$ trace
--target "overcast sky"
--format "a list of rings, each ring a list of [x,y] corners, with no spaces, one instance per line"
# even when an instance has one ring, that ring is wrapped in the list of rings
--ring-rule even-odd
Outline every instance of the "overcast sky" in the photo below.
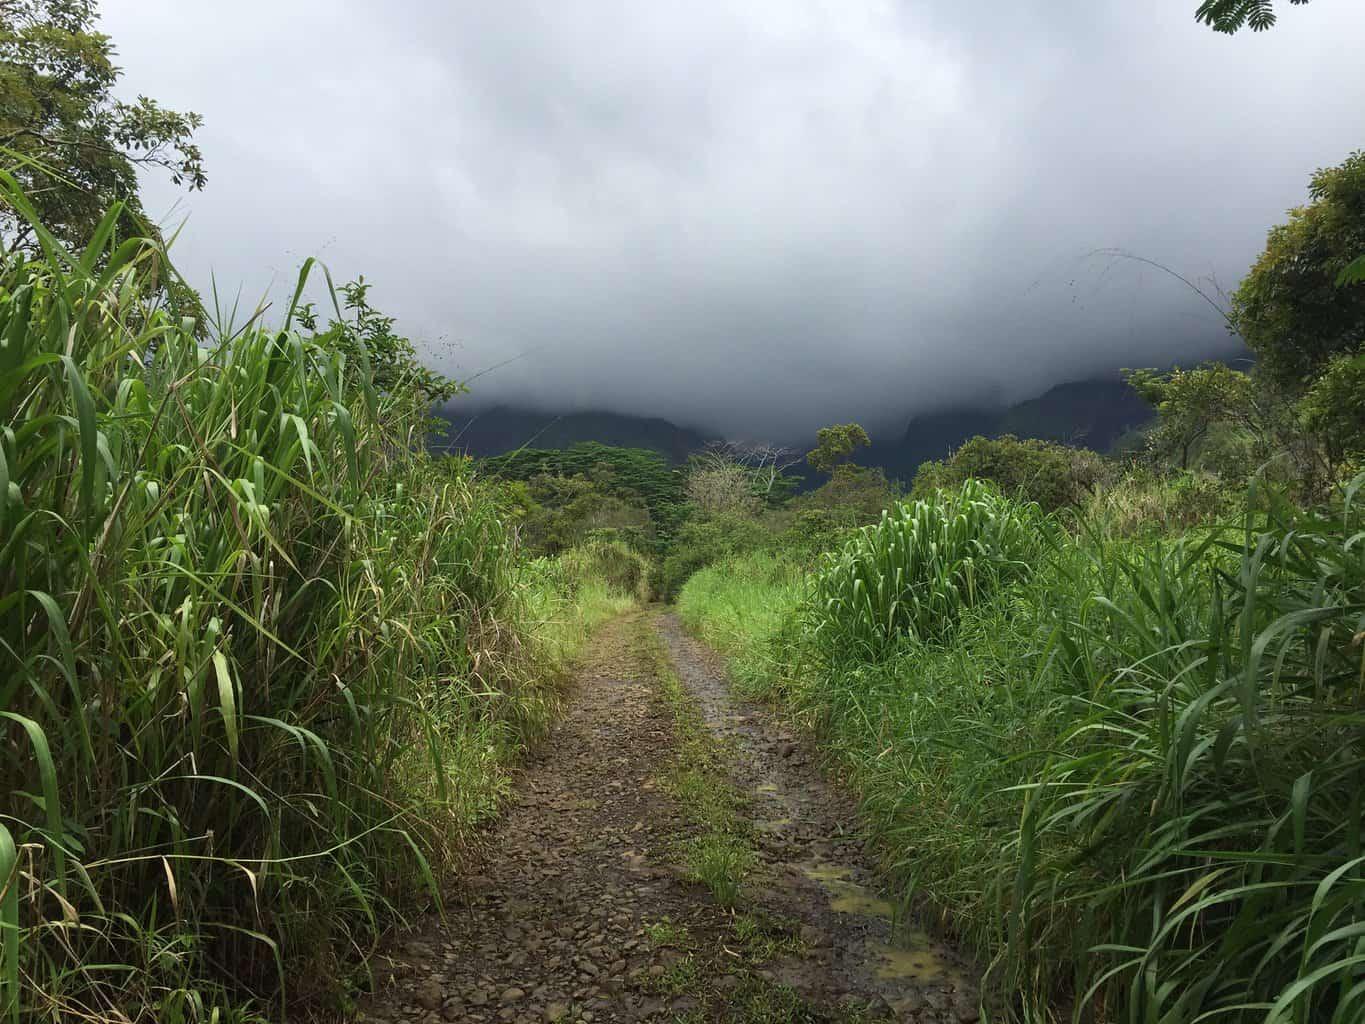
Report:
[[[1265,34],[1218,35],[1192,20],[1197,0],[687,0],[375,0],[104,0],[104,21],[127,71],[123,87],[202,114],[208,190],[185,198],[160,179],[147,182],[148,211],[187,224],[175,250],[190,279],[255,298],[280,291],[304,256],[318,255],[339,280],[365,273],[374,303],[398,318],[438,368],[464,378],[518,354],[522,358],[477,380],[479,398],[527,401],[557,410],[605,407],[738,433],[787,435],[838,419],[898,430],[910,415],[966,399],[1014,400],[1097,370],[1196,359],[1227,340],[1213,309],[1155,269],[1093,252],[1121,248],[1232,289],[1286,209],[1304,200],[1309,174],[1365,144],[1365,3],[1333,0],[1282,8],[1279,26]]]

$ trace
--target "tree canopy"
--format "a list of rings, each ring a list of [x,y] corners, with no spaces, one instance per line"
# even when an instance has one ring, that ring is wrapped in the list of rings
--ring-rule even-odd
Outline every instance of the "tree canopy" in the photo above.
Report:
[[[807,454],[807,461],[810,466],[820,472],[832,473],[837,466],[851,458],[856,448],[869,446],[871,441],[864,428],[856,423],[847,423],[821,428],[817,431],[817,446]]]
[[[976,436],[966,441],[945,460],[924,462],[916,472],[911,491],[912,498],[928,498],[936,489],[960,487],[971,479],[989,480],[1007,495],[1036,502],[1047,512],[1081,503],[1105,476],[1103,459],[1095,452],[1039,439],[1023,439],[1006,434],[996,438]]]
[[[1321,439],[1330,462],[1334,464],[1352,458],[1359,460],[1365,455],[1365,351],[1341,354],[1331,359],[1299,404],[1304,427],[1313,432]]]
[[[1198,445],[1218,422],[1243,418],[1250,405],[1252,381],[1248,375],[1217,362],[1210,362],[1193,369],[1174,368],[1165,373],[1150,369],[1126,370],[1124,376],[1137,393],[1152,405],[1158,416],[1157,422],[1148,435],[1150,445],[1157,454],[1176,459],[1181,469],[1188,469]]]
[[[582,477],[592,481],[606,493],[628,500],[639,501],[649,512],[656,525],[666,535],[676,524],[684,498],[684,477],[681,471],[671,466],[662,454],[652,449],[614,447],[594,442],[583,442],[566,449],[544,449],[522,448],[501,455],[480,460],[480,465],[487,474],[507,480],[529,481],[539,476]]]
[[[1311,203],[1289,211],[1289,221],[1270,230],[1265,248],[1232,298],[1232,324],[1258,356],[1258,372],[1291,393],[1302,392],[1334,354],[1357,351],[1365,342],[1365,288],[1346,286],[1351,279],[1350,268],[1365,250],[1365,151],[1355,151],[1340,165],[1315,171],[1310,184]]]
[[[44,223],[61,241],[81,248],[113,201],[124,201],[127,213],[139,218],[138,171],[147,167],[167,172],[173,182],[196,191],[206,184],[203,156],[192,135],[203,123],[198,114],[176,112],[143,95],[131,103],[113,98],[113,89],[121,76],[110,37],[95,30],[96,0],[0,0],[0,145],[9,151],[7,161]],[[32,241],[27,222],[0,207],[0,226],[6,248],[23,247]]]

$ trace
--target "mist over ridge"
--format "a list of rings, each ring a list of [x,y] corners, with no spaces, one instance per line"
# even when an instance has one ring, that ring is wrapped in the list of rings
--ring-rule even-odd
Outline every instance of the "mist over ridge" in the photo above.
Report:
[[[193,282],[243,283],[245,296],[285,290],[304,256],[319,255],[340,281],[365,273],[378,306],[396,317],[436,367],[461,379],[506,363],[476,380],[476,401],[549,409],[606,409],[740,434],[802,437],[825,421],[856,418],[884,434],[914,415],[972,402],[1013,403],[1122,366],[1196,362],[1228,342],[1215,311],[1160,270],[1096,252],[1119,248],[1232,290],[1288,207],[1304,200],[1308,175],[1357,147],[1365,87],[1357,58],[1365,7],[1324,1],[1268,33],[1223,37],[1194,22],[1188,2],[989,5],[698,0],[682,7],[603,0],[580,4],[430,4],[409,0],[329,18],[322,2],[187,6],[164,0],[113,0],[103,11],[133,92],[172,96],[206,116],[201,138],[212,184],[188,198],[159,178],[146,181],[146,208],[172,225],[189,218],[175,253]],[[255,54],[250,77],[235,65],[242,50]]]

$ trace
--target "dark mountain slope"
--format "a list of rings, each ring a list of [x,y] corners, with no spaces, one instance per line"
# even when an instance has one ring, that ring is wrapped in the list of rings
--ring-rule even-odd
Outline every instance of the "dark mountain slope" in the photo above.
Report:
[[[1017,404],[1006,411],[999,422],[998,431],[1022,437],[1034,437],[1087,447],[1101,452],[1109,450],[1118,439],[1133,428],[1147,423],[1153,416],[1151,407],[1122,380],[1093,379],[1060,384],[1038,398]]]
[[[888,476],[909,483],[922,461],[940,459],[974,435],[995,436],[1008,433],[1108,451],[1126,432],[1150,422],[1152,410],[1118,377],[1103,377],[1063,383],[1034,398],[1002,409],[959,408],[913,417],[900,437],[876,437],[871,449],[860,454],[859,463],[883,468]],[[447,436],[433,444],[438,449],[466,451],[477,457],[496,456],[523,446],[540,449],[564,449],[586,441],[627,448],[645,448],[660,452],[677,465],[713,436],[662,419],[602,411],[556,414],[503,405],[468,412],[459,401],[440,415],[450,424]],[[803,453],[815,444],[813,437],[790,445]]]
[[[1106,452],[1126,433],[1151,421],[1153,410],[1120,378],[1096,378],[1059,384],[1038,397],[999,410],[952,410],[913,418],[900,439],[875,439],[871,449],[858,458],[861,464],[883,467],[888,476],[909,483],[921,462],[943,457],[974,435],[993,437],[1011,433],[1022,438],[1039,438]]]
[[[468,413],[458,401],[453,407],[440,413],[450,425],[447,436],[435,443],[438,448],[464,451],[478,457],[502,454],[523,446],[542,449],[566,449],[579,442],[592,441],[611,446],[652,449],[661,453],[674,463],[683,463],[689,453],[701,449],[708,437],[660,418],[641,417],[605,411],[578,412],[557,414],[502,405]]]

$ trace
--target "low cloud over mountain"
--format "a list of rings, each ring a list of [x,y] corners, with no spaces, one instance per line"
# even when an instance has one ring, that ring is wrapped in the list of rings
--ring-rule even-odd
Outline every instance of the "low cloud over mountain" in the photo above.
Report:
[[[482,398],[554,409],[610,409],[736,432],[787,436],[853,417],[884,431],[900,429],[907,415],[965,403],[1006,404],[1115,366],[1195,361],[1228,341],[1215,310],[1162,270],[1096,249],[1141,253],[1196,279],[1233,287],[1287,207],[1303,200],[1309,173],[1356,148],[1365,87],[1359,61],[1365,6],[1328,0],[1287,10],[1273,34],[1222,37],[1193,22],[1194,0],[983,4],[824,0],[644,4],[623,0],[435,4],[413,0],[338,8],[321,2],[186,5],[168,0],[109,2],[105,20],[129,67],[127,86],[202,112],[209,188],[174,207],[171,185],[149,180],[148,208],[190,223],[176,249],[192,280],[230,288],[258,263],[277,267],[275,279],[246,278],[246,295],[281,290],[304,255],[320,254],[339,279],[366,273],[375,303],[396,315],[442,369],[464,377],[512,359],[476,382]]]

